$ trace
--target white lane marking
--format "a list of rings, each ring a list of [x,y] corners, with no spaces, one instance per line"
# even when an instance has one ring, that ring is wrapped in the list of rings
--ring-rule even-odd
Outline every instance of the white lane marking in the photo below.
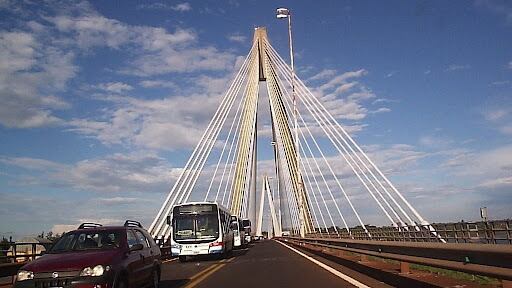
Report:
[[[283,243],[279,241],[275,241],[293,251],[314,263],[333,274],[342,279],[357,287],[362,288],[370,288],[370,287],[356,280],[327,265],[303,253],[298,250]]]

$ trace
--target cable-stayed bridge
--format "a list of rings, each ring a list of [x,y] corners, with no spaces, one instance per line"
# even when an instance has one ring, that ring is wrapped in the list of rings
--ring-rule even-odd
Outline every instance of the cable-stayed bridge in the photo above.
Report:
[[[262,204],[266,190],[272,190],[266,197],[273,213],[271,224],[276,236],[281,236],[282,232],[303,236],[307,234],[334,235],[341,237],[373,239],[373,235],[365,226],[374,219],[365,219],[365,213],[376,215],[388,224],[400,231],[425,231],[437,237],[435,230],[408,201],[360,147],[326,107],[296,75],[272,46],[267,36],[266,28],[256,28],[252,47],[249,52],[177,181],[165,200],[150,228],[153,237],[169,237],[171,228],[166,219],[174,205],[191,201],[214,201],[228,207],[232,214],[251,219],[258,226],[256,231],[261,234]],[[270,115],[271,142],[274,156],[273,169],[264,172],[274,177],[274,185],[268,185],[268,176],[260,185],[264,187],[259,194],[258,183],[263,176],[258,174],[258,113]],[[365,207],[358,207],[356,198],[365,199]],[[264,107],[259,100],[264,94],[269,105]],[[358,227],[357,233],[352,233],[351,227]],[[436,238],[440,241],[444,241],[441,236]]]

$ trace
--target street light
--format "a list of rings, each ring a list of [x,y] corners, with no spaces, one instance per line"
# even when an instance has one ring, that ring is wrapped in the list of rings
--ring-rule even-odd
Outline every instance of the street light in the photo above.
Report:
[[[276,11],[276,18],[281,19],[288,18],[289,45],[290,54],[291,70],[291,82],[292,90],[293,110],[294,126],[295,138],[296,160],[296,167],[299,190],[299,196],[298,203],[302,213],[299,213],[300,229],[301,236],[304,237],[305,236],[304,217],[303,213],[304,209],[304,205],[302,197],[302,182],[300,172],[300,157],[299,148],[298,127],[297,114],[298,114],[296,97],[295,88],[295,76],[294,65],[293,44],[292,40],[291,17],[291,13],[289,9],[285,8],[278,8]]]

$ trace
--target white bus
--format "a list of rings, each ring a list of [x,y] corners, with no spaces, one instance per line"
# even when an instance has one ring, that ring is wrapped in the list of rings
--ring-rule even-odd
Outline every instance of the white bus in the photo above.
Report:
[[[245,231],[245,238],[247,243],[250,243],[252,239],[252,230],[251,223],[250,219],[245,218],[247,219],[242,219],[242,224],[243,228]]]
[[[228,210],[216,203],[210,202],[191,202],[173,206],[172,219],[171,252],[173,256],[179,256],[180,261],[186,261],[189,256],[206,255],[214,254],[224,256],[233,250],[233,233],[230,227],[230,214]]]
[[[231,230],[233,231],[234,235],[234,247],[236,248],[245,247],[247,243],[246,244],[245,235],[245,231],[243,228],[242,221],[236,215],[232,215],[231,218]]]

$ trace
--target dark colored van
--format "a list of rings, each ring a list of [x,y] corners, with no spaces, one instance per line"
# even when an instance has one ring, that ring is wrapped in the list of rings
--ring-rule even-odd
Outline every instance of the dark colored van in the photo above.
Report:
[[[139,222],[127,220],[123,226],[104,226],[93,223],[82,223],[77,230],[64,234],[46,254],[24,265],[18,272],[14,288],[28,287],[35,288],[96,288],[158,287],[160,279],[161,259],[161,252],[159,248]]]

